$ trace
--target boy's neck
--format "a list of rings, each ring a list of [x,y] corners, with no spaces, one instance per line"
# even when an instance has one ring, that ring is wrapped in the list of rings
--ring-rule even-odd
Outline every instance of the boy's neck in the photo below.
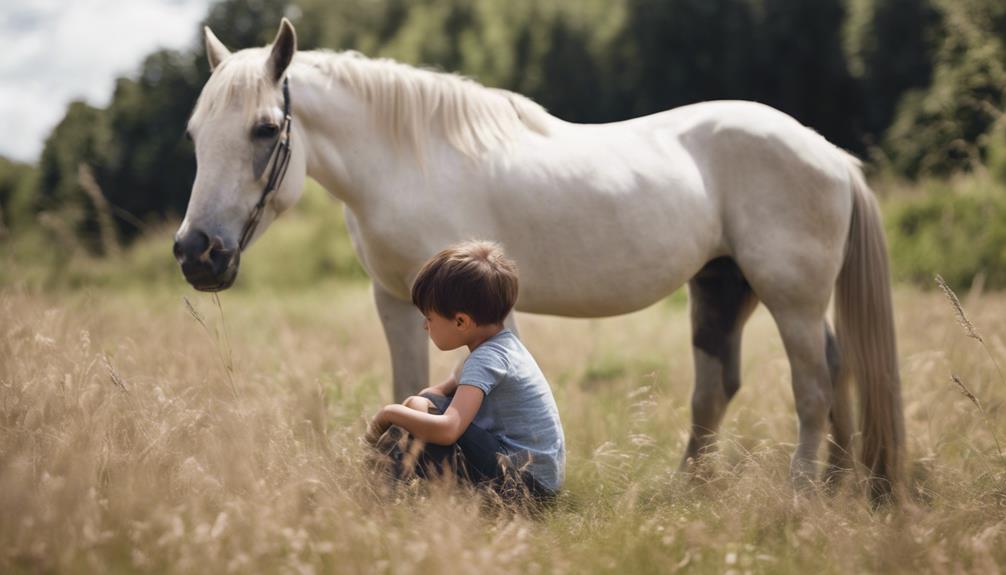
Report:
[[[496,323],[476,326],[471,332],[466,344],[470,352],[473,351],[480,345],[489,339],[503,331],[505,327],[503,323]]]

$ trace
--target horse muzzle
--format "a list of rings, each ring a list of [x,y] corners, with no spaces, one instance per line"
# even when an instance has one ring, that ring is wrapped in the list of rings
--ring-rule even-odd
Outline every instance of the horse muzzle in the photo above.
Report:
[[[221,291],[231,287],[237,277],[240,261],[240,251],[235,248],[227,248],[219,236],[212,237],[199,230],[190,230],[183,236],[176,236],[173,248],[174,255],[186,280],[197,290],[211,292]]]

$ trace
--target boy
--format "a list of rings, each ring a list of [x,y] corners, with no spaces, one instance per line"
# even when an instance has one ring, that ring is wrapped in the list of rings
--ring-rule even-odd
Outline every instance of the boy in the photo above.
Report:
[[[512,331],[503,325],[518,296],[517,268],[494,243],[467,242],[446,249],[429,260],[420,271],[412,287],[412,301],[425,317],[424,326],[435,345],[445,351],[465,346],[471,351],[460,370],[445,382],[425,389],[419,396],[411,396],[401,405],[394,404],[383,407],[371,422],[366,439],[373,444],[393,424],[427,444],[419,457],[416,473],[424,477],[432,468],[437,471],[449,470],[477,483],[487,483],[507,498],[514,493],[513,486],[539,500],[551,499],[563,484],[565,459],[564,436],[553,394],[537,363]]]

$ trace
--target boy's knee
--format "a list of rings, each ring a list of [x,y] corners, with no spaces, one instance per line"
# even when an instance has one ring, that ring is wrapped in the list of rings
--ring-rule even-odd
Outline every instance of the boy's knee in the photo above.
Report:
[[[430,412],[431,408],[435,407],[432,401],[424,397],[418,396],[410,396],[403,401],[403,405],[411,409],[423,412]]]

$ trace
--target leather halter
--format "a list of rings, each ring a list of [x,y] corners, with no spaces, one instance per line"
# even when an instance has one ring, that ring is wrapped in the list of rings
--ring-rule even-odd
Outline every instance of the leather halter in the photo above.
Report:
[[[281,185],[287,170],[291,154],[291,147],[290,136],[292,124],[292,116],[290,108],[289,81],[287,76],[283,81],[284,116],[279,135],[270,153],[271,169],[265,186],[260,197],[242,231],[239,244],[239,252],[244,250],[251,239],[263,214],[265,205],[273,191]]]

